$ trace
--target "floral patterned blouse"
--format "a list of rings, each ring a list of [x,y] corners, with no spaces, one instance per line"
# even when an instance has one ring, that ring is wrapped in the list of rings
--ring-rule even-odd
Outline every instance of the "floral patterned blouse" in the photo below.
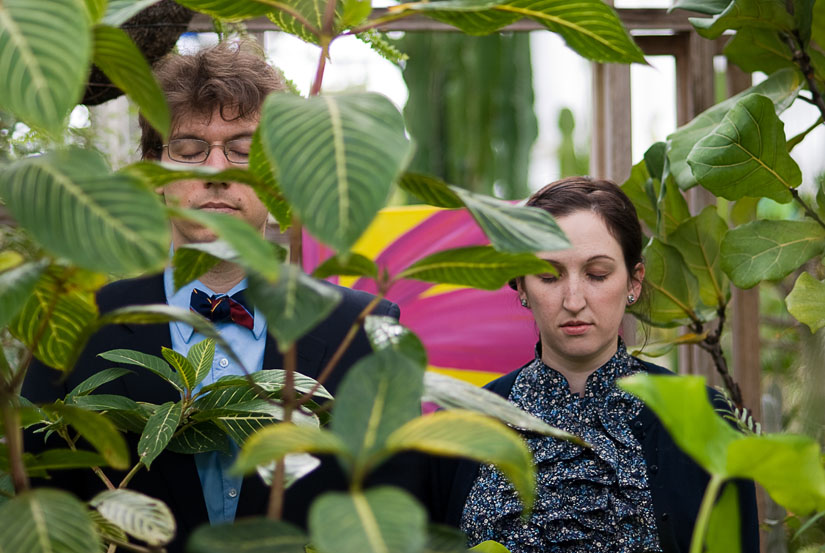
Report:
[[[620,339],[618,350],[609,361],[589,376],[582,396],[571,393],[566,378],[542,362],[539,344],[535,359],[518,374],[508,400],[552,425],[582,437],[593,449],[546,437],[528,434],[526,440],[533,453],[537,471],[537,497],[531,516],[528,520],[521,519],[522,505],[505,477],[490,466],[482,466],[467,499],[460,524],[472,545],[488,540],[500,541],[513,553],[555,553],[590,552],[635,553],[661,551],[643,452],[640,444],[631,432],[630,423],[642,410],[642,402],[614,386],[616,379],[644,370],[641,363],[628,354]]]

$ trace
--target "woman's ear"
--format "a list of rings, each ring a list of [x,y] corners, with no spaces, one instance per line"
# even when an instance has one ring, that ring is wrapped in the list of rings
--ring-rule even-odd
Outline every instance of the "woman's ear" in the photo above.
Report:
[[[633,295],[637,298],[641,297],[642,285],[645,274],[645,268],[644,264],[640,262],[634,268],[633,273],[630,277],[628,284],[628,293]]]

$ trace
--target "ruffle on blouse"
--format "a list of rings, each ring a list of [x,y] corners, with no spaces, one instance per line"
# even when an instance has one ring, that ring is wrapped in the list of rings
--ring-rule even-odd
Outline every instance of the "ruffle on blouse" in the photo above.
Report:
[[[543,363],[538,352],[535,360],[518,375],[510,394],[510,401],[552,425],[582,437],[593,449],[587,449],[568,442],[540,436],[527,438],[527,443],[533,452],[537,470],[537,497],[530,520],[521,519],[522,506],[513,489],[504,477],[490,466],[482,467],[465,504],[461,525],[472,545],[491,538],[500,542],[514,553],[611,551],[621,553],[660,551],[642,447],[632,433],[629,423],[641,412],[643,403],[614,386],[616,379],[640,371],[641,367],[620,342],[617,354],[588,378],[583,398],[572,394],[564,376]]]

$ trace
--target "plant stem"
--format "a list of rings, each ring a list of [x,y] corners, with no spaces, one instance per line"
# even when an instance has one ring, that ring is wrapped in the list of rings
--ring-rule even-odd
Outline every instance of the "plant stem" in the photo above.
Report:
[[[136,464],[123,479],[119,485],[118,484],[118,489],[124,489],[128,485],[131,480],[143,466],[143,464],[140,460]]]
[[[294,375],[297,368],[297,347],[294,342],[286,353],[284,359],[285,381],[282,393],[282,399],[284,407],[284,422],[291,422],[293,410],[296,406],[294,383]],[[269,500],[267,517],[273,520],[281,520],[283,511],[285,488],[285,464],[283,459],[276,463]]]
[[[320,36],[320,30],[313,25],[299,12],[292,6],[280,2],[269,0],[256,0],[259,2],[273,7],[293,17],[311,33],[316,36]]]
[[[23,460],[23,442],[19,414],[16,408],[16,401],[9,396],[0,399],[2,402],[2,408],[3,420],[8,451],[11,475],[15,493],[18,494],[29,489],[30,485]]]
[[[114,490],[116,489],[114,485],[108,477],[103,472],[98,466],[92,466],[92,470],[104,484],[108,490]]]
[[[320,40],[321,44],[321,52],[318,63],[314,80],[310,92],[310,96],[316,96],[320,94],[324,73],[326,61],[329,54],[329,48],[331,41],[328,37],[322,36]]]
[[[131,543],[118,540],[114,538],[106,537],[105,540],[112,545],[130,551],[137,553],[162,553],[166,551],[166,549],[162,547],[146,547]]]
[[[706,534],[712,510],[724,479],[721,475],[713,474],[705,491],[703,498],[693,531],[691,540],[690,553],[702,553]]]
[[[358,331],[363,324],[366,318],[378,304],[383,296],[379,294],[373,298],[358,316],[351,326],[348,332],[333,355],[322,370],[315,385],[296,403],[299,406],[303,405],[312,398],[315,393],[327,379],[355,337]]]
[[[803,74],[805,78],[812,96],[811,100],[816,107],[820,110],[821,116],[825,119],[825,100],[818,88],[815,77],[815,72],[809,56],[804,47],[799,33],[796,30],[791,33],[782,33],[783,38],[790,49],[795,63]]]
[[[801,205],[807,215],[810,217],[822,227],[825,228],[825,223],[819,216],[800,196],[797,190],[792,188],[790,191],[795,201]]]
[[[267,518],[271,520],[278,520],[282,519],[285,488],[285,465],[283,459],[276,463],[275,470],[273,474],[273,479],[272,488],[270,494],[267,514]]]
[[[714,332],[708,335],[703,341],[698,344],[700,348],[708,352],[711,356],[718,373],[722,378],[726,387],[730,393],[731,399],[738,409],[744,409],[744,404],[740,387],[730,374],[727,362],[721,344],[721,336],[726,319],[725,305],[721,305],[717,311],[718,321],[718,325]],[[703,330],[701,323],[695,323],[692,327],[697,334],[702,334]]]

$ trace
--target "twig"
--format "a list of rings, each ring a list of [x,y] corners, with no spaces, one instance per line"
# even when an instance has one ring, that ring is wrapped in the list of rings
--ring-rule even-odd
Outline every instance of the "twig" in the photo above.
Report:
[[[7,444],[11,475],[15,493],[18,494],[29,489],[30,485],[23,460],[23,442],[19,414],[14,403],[17,403],[10,397],[5,397],[0,400],[2,404],[3,423],[5,428],[6,446]]]
[[[111,544],[124,549],[137,553],[165,553],[166,549],[162,547],[147,547],[119,540],[115,538],[107,537],[104,539]]]
[[[118,489],[122,489],[126,487],[131,480],[144,465],[140,460],[136,464],[123,479],[119,485],[118,484]]]
[[[810,217],[822,227],[825,228],[825,223],[819,216],[800,196],[797,189],[791,188],[790,191],[795,201],[801,205],[807,215]]]
[[[818,88],[815,77],[815,71],[811,63],[810,57],[806,51],[797,29],[792,32],[781,34],[792,53],[792,60],[799,68],[805,78],[812,96],[811,100],[817,107],[820,111],[822,117],[825,118],[825,100]]]
[[[284,460],[277,461],[273,477],[272,489],[270,493],[267,517],[271,520],[281,520],[283,512],[283,504],[285,488],[285,467]]]
[[[730,374],[727,362],[721,347],[721,337],[726,318],[725,306],[720,306],[717,311],[718,321],[718,325],[714,332],[708,335],[703,341],[698,343],[699,347],[709,353],[713,359],[716,370],[723,380],[725,387],[729,390],[732,400],[738,409],[745,409],[740,387]],[[693,329],[697,334],[701,334],[704,330],[701,323],[694,323]]]

